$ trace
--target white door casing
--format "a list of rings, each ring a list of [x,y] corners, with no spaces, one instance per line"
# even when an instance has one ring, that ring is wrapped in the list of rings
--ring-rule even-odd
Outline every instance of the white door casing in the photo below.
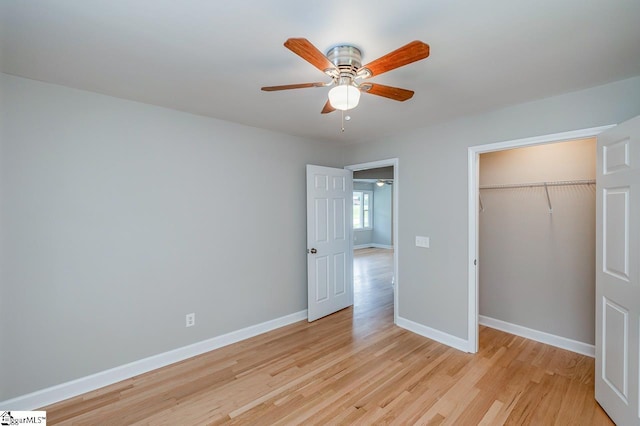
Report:
[[[640,137],[640,116],[598,135],[597,147],[596,256],[596,364],[595,393],[596,399],[615,423],[621,425],[640,424],[640,369]]]
[[[478,351],[479,334],[478,321],[478,267],[482,264],[478,256],[479,236],[478,216],[479,206],[479,155],[483,153],[499,151],[508,149],[540,145],[550,143],[594,137],[616,125],[602,126],[520,139],[473,146],[468,148],[468,280],[468,333],[467,352],[474,353]]]
[[[393,200],[392,215],[392,234],[393,256],[393,270],[394,276],[393,280],[394,306],[394,324],[398,324],[399,312],[399,300],[400,288],[399,269],[398,265],[400,252],[398,242],[399,232],[398,228],[399,222],[399,197],[400,185],[399,172],[400,170],[398,157],[389,159],[379,160],[351,165],[344,167],[352,172],[379,168],[384,167],[393,167],[393,187],[392,196]]]
[[[307,253],[308,275],[308,322],[313,321],[352,305],[353,301],[352,245],[351,230],[353,194],[352,187],[352,171],[313,165],[307,165]]]

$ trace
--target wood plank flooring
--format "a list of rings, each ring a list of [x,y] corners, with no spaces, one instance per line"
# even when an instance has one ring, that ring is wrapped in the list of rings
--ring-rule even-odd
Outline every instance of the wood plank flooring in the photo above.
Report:
[[[105,425],[170,425],[251,424],[264,425],[313,424],[324,425],[342,424],[569,425],[608,425],[613,424],[593,398],[594,374],[593,359],[488,328],[481,328],[479,353],[471,355],[452,349],[393,325],[392,254],[389,250],[367,249],[356,251],[354,270],[356,307],[346,309],[310,324],[303,321],[104,388],[45,408],[49,424]]]

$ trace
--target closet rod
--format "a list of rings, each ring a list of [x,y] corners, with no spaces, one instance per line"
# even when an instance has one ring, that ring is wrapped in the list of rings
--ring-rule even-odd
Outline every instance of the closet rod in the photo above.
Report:
[[[479,186],[479,189],[500,189],[523,188],[537,187],[554,186],[561,186],[584,185],[591,185],[597,182],[594,180],[574,180],[572,181],[566,181],[544,182],[529,183],[519,184],[509,184],[491,185],[487,185]]]
[[[564,186],[587,185],[592,185],[597,182],[594,180],[574,180],[572,181],[566,181],[544,182],[535,183],[517,184],[489,185],[479,186],[479,189],[502,189],[521,188],[544,187],[548,205],[549,213],[552,214],[553,210],[551,201],[548,190],[548,186]],[[479,195],[480,207],[481,211],[485,211],[480,194]]]

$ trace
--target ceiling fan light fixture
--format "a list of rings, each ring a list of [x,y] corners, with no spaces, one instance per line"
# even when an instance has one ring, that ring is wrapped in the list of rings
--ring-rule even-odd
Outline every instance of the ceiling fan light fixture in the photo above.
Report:
[[[380,180],[379,179],[376,183],[377,186],[380,187],[384,186],[385,182],[386,181]]]
[[[349,110],[354,108],[358,105],[360,97],[360,90],[354,86],[349,84],[344,84],[333,87],[329,90],[328,97],[332,107],[339,110]]]
[[[284,46],[332,79],[328,83],[320,82],[261,87],[266,92],[294,89],[335,86],[330,90],[321,114],[325,114],[338,110],[345,111],[354,108],[358,105],[361,92],[402,102],[412,98],[414,91],[374,83],[358,81],[367,79],[429,57],[429,45],[419,40],[415,40],[362,66],[362,53],[360,49],[352,45],[347,44],[337,45],[329,49],[325,55],[306,38],[290,38],[285,41]]]

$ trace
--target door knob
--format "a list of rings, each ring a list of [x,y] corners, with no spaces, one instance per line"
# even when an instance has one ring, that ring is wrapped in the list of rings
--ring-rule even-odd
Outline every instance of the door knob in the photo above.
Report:
[[[317,253],[317,250],[314,248],[313,247],[310,251],[310,253],[315,254]]]

